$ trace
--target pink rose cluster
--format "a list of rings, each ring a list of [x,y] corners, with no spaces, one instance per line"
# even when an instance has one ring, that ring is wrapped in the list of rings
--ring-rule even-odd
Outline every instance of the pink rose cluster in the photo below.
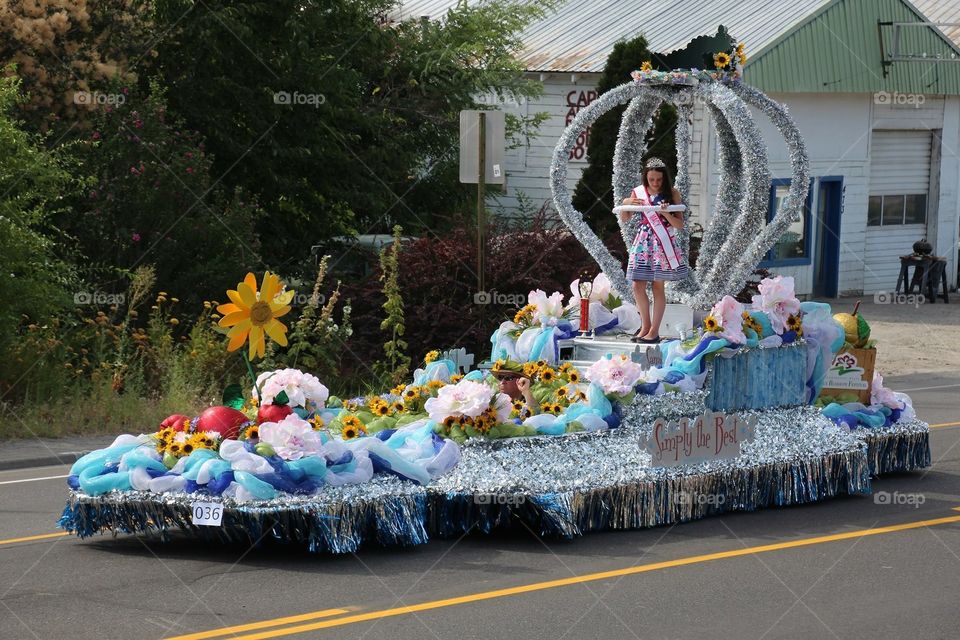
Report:
[[[597,384],[605,394],[626,395],[633,391],[636,384],[641,380],[643,373],[641,366],[631,360],[624,354],[601,358],[585,371],[585,377],[593,383]]]
[[[493,388],[486,384],[469,380],[463,380],[454,385],[448,385],[439,389],[437,397],[431,398],[426,401],[425,406],[431,420],[441,422],[448,417],[455,416],[464,416],[474,418],[480,415],[488,408],[493,407],[499,422],[505,422],[509,417],[512,407],[510,398],[507,394],[496,392]]]
[[[257,399],[261,405],[273,403],[274,399],[283,391],[286,395],[288,400],[287,404],[292,408],[300,407],[309,410],[323,409],[329,396],[329,390],[314,375],[295,369],[288,368],[261,373],[257,380],[257,384],[252,393],[253,397]],[[263,394],[259,396],[257,389]]]

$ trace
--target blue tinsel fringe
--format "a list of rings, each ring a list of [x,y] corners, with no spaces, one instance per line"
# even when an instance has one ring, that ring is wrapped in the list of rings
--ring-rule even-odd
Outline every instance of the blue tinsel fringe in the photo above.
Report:
[[[762,508],[807,503],[847,494],[870,494],[872,475],[923,468],[930,465],[929,432],[866,435],[863,448],[824,456],[752,467],[731,466],[717,473],[670,476],[656,471],[648,481],[575,492],[495,496],[479,502],[474,492],[453,493],[427,489],[363,501],[320,504],[305,502],[280,506],[246,506],[225,509],[222,527],[194,526],[190,519],[190,498],[177,499],[140,492],[90,497],[76,492],[68,502],[58,525],[84,538],[105,530],[123,533],[155,533],[164,541],[173,530],[182,530],[197,538],[250,544],[268,538],[285,543],[303,544],[313,553],[352,553],[365,544],[404,546],[424,544],[431,537],[452,537],[474,529],[484,532],[523,524],[542,535],[570,538],[592,531],[635,529],[683,522],[730,511],[751,511]]]

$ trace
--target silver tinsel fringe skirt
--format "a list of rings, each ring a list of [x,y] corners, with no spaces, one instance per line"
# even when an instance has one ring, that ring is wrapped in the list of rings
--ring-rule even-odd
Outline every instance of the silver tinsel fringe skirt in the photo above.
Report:
[[[673,469],[653,468],[641,445],[655,416],[674,417],[702,413],[704,392],[690,394],[641,397],[627,411],[623,426],[612,431],[490,441],[467,441],[459,466],[427,488],[392,477],[378,477],[363,485],[328,487],[315,496],[288,496],[265,502],[241,503],[225,500],[221,527],[197,526],[191,523],[191,503],[209,498],[195,495],[117,492],[95,497],[73,491],[58,524],[83,538],[107,530],[117,533],[153,533],[165,541],[177,529],[194,538],[249,544],[271,540],[300,545],[313,552],[350,553],[365,545],[408,546],[426,543],[432,537],[453,537],[472,531],[489,532],[497,528],[524,527],[543,535],[570,538],[592,531],[634,529],[688,521],[720,513],[807,503],[842,495],[870,494],[872,475],[920,469],[930,465],[929,426],[917,420],[903,421],[880,430],[839,428],[812,406],[756,411],[759,420],[754,441],[745,445],[739,458]]]

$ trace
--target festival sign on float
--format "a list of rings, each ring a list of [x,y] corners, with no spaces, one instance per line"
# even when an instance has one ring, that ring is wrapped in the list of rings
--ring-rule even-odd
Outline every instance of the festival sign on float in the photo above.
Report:
[[[740,455],[742,445],[754,439],[758,417],[714,412],[709,410],[694,418],[685,417],[672,421],[659,418],[654,422],[650,436],[643,441],[644,450],[651,455],[653,467],[673,467],[698,464],[711,461],[733,459]]]

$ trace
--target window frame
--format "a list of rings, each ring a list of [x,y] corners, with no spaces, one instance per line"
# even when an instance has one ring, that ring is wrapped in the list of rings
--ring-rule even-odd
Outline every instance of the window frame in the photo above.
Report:
[[[891,228],[909,226],[927,225],[929,221],[929,209],[930,203],[928,194],[906,193],[896,193],[894,194],[872,194],[868,195],[868,205],[867,228]],[[897,223],[884,224],[883,219],[884,198],[900,198],[904,198],[904,206],[902,214],[901,222]],[[921,222],[906,222],[906,216],[907,198],[911,196],[924,197],[924,220]],[[869,202],[870,198],[880,198],[880,224],[871,224],[869,217]]]
[[[811,254],[812,248],[811,228],[812,210],[812,197],[815,179],[811,177],[802,213],[804,217],[803,224],[803,245],[804,257],[773,259],[774,246],[768,250],[764,259],[759,263],[758,268],[772,268],[792,266],[812,266],[812,258]],[[793,183],[791,178],[773,178],[771,182],[767,213],[767,223],[769,224],[775,214],[773,209],[776,202],[776,189],[780,186],[789,186]]]

